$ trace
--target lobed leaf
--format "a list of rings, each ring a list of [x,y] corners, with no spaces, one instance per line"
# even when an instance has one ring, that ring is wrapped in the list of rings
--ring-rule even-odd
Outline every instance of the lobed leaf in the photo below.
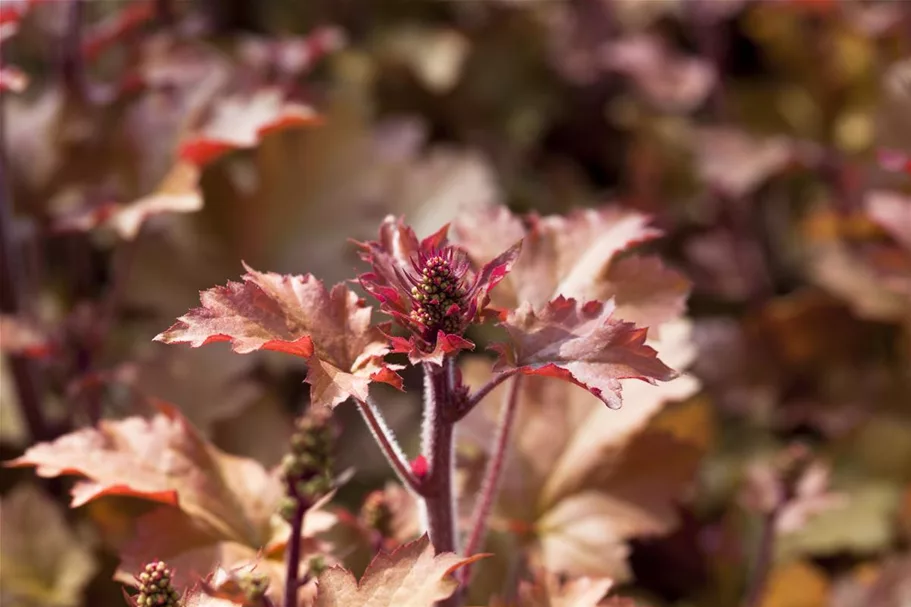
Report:
[[[509,315],[503,324],[512,339],[511,347],[499,344],[493,347],[501,354],[497,366],[516,368],[523,374],[548,376],[572,382],[588,390],[611,408],[619,408],[621,387],[619,380],[634,378],[654,383],[658,380],[669,381],[677,374],[657,358],[657,352],[645,343],[648,330],[638,328],[632,323],[613,319],[614,307],[613,303],[589,302],[584,304],[560,295],[537,313],[528,303]]]
[[[502,284],[492,294],[492,306],[513,310],[526,301],[539,308],[560,295],[586,301],[615,299],[618,317],[652,328],[683,314],[690,284],[678,271],[667,268],[657,256],[624,255],[630,250],[661,235],[660,231],[650,226],[648,217],[640,213],[608,207],[598,210],[579,211],[566,216],[529,216],[521,218],[500,206],[462,215],[453,225],[455,238],[478,264],[492,260],[504,249],[518,240],[523,240],[522,250]]]
[[[401,388],[401,379],[396,372],[397,366],[387,364],[382,360],[389,350],[382,329],[370,325],[371,311],[357,295],[341,284],[329,291],[312,275],[294,276],[258,272],[246,266],[247,271],[241,283],[234,282],[202,292],[200,298],[202,306],[191,311],[154,339],[168,344],[183,343],[196,347],[215,342],[230,341],[233,351],[243,354],[259,350],[273,350],[307,358],[309,366],[306,382],[311,383],[311,399],[314,404],[334,407],[350,397],[366,400],[370,382],[379,381]]]
[[[466,558],[450,553],[435,555],[434,549],[426,535],[419,539],[404,545],[388,554],[380,552],[367,568],[359,583],[351,572],[339,567],[330,568],[320,575],[316,607],[432,607],[436,602],[450,598],[459,583],[450,575],[457,570],[487,555],[478,555]]]

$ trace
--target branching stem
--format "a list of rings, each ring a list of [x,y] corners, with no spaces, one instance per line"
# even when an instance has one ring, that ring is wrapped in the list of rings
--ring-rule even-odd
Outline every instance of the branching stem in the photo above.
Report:
[[[407,459],[392,431],[388,426],[376,404],[369,397],[367,401],[357,401],[357,405],[374,438],[400,480],[410,489],[414,492],[420,494],[422,490],[421,484],[410,469]]]
[[[500,483],[519,400],[518,396],[522,376],[516,376],[511,383],[501,411],[491,452],[486,467],[480,494],[473,512],[469,535],[464,550],[464,555],[469,556],[481,549],[487,529],[488,520]],[[470,580],[471,564],[462,569],[463,584],[467,586]]]

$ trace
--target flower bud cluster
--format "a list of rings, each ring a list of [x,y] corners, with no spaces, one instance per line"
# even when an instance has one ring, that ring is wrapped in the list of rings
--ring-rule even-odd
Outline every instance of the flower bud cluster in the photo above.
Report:
[[[283,457],[281,464],[281,475],[286,487],[287,496],[280,506],[282,517],[291,521],[299,503],[311,504],[332,489],[332,452],[335,436],[328,416],[309,413],[301,418],[291,439],[290,452]]]
[[[144,569],[137,577],[140,592],[132,599],[136,607],[178,607],[180,597],[176,589],[171,586],[171,580],[172,572],[163,561],[154,561],[147,564]]]
[[[439,329],[449,334],[462,332],[461,315],[456,312],[464,308],[465,291],[461,278],[445,257],[438,255],[429,258],[422,264],[420,276],[416,277],[411,292],[414,305],[410,318],[427,328],[427,332],[434,337]],[[456,313],[452,313],[454,306]]]

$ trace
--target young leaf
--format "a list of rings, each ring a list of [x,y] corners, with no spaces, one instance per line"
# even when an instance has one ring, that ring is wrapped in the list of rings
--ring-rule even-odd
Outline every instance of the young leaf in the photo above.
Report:
[[[647,330],[613,318],[614,306],[612,302],[603,303],[594,301],[585,304],[559,296],[538,313],[527,303],[509,316],[503,324],[512,339],[512,347],[500,344],[493,347],[501,354],[497,367],[513,367],[525,374],[549,376],[569,381],[587,389],[611,408],[619,408],[621,404],[619,379],[635,378],[654,383],[658,380],[667,381],[675,377],[676,373],[657,358],[657,352],[645,343]]]
[[[459,584],[451,574],[460,568],[486,556],[481,555],[465,558],[450,553],[435,555],[433,547],[426,535],[415,541],[402,546],[389,554],[381,553],[370,563],[359,583],[351,572],[339,567],[331,568],[320,574],[316,607],[431,607],[438,601],[444,600],[451,596]]]
[[[475,345],[461,336],[468,326],[483,314],[490,299],[491,290],[508,274],[520,251],[520,243],[512,243],[476,272],[472,270],[466,252],[447,243],[448,225],[423,240],[418,240],[414,230],[401,220],[388,215],[381,226],[379,240],[360,244],[362,259],[372,265],[372,271],[359,276],[360,283],[380,304],[380,309],[391,316],[411,334],[409,338],[391,338],[395,351],[407,353],[412,364],[423,362],[441,363],[444,356],[465,349],[472,349]]]
[[[307,358],[309,365],[307,380],[311,385],[311,399],[314,404],[334,407],[351,396],[366,401],[370,382],[379,381],[401,388],[401,379],[395,371],[397,367],[384,363],[383,358],[389,349],[382,331],[370,324],[371,311],[357,295],[342,285],[336,285],[330,292],[313,275],[293,276],[258,272],[248,267],[242,283],[230,282],[224,287],[216,287],[200,293],[201,307],[190,311],[154,340],[166,343],[185,343],[195,347],[215,342],[228,341],[236,353],[247,353],[259,350],[274,350]]]

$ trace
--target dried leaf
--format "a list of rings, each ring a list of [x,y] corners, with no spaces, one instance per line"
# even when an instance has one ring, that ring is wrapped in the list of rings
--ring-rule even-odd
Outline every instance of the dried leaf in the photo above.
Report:
[[[242,283],[230,282],[224,287],[216,287],[201,293],[202,307],[192,310],[154,340],[170,344],[185,343],[195,347],[214,342],[229,341],[236,353],[247,353],[259,350],[273,350],[303,357],[309,361],[307,381],[311,384],[311,402],[333,407],[350,397],[366,400],[370,383],[377,380],[401,388],[401,379],[395,371],[396,366],[383,363],[383,357],[390,350],[380,329],[370,325],[371,311],[358,296],[343,285],[336,285],[330,292],[313,275],[293,276],[257,272],[248,267]]]
[[[81,604],[82,590],[94,575],[98,567],[91,542],[85,534],[80,534],[69,526],[57,504],[33,485],[20,485],[3,498],[0,508],[0,532],[3,538],[0,550],[3,565],[0,569],[0,602],[18,607],[76,607]]]
[[[550,376],[569,381],[589,390],[611,408],[620,408],[621,379],[635,378],[652,383],[672,380],[676,373],[658,359],[656,351],[645,344],[647,330],[638,328],[632,323],[613,319],[614,305],[610,302],[604,304],[595,301],[582,303],[559,296],[538,313],[527,303],[509,315],[503,324],[511,337],[511,348],[501,345],[495,347],[502,354],[497,366],[517,368],[524,374]]]
[[[437,602],[450,597],[459,584],[451,575],[454,571],[477,560],[478,556],[465,558],[449,553],[434,556],[434,550],[426,536],[403,546],[389,554],[381,553],[374,558],[359,582],[350,571],[338,567],[329,569],[320,575],[316,607],[431,607]]]

